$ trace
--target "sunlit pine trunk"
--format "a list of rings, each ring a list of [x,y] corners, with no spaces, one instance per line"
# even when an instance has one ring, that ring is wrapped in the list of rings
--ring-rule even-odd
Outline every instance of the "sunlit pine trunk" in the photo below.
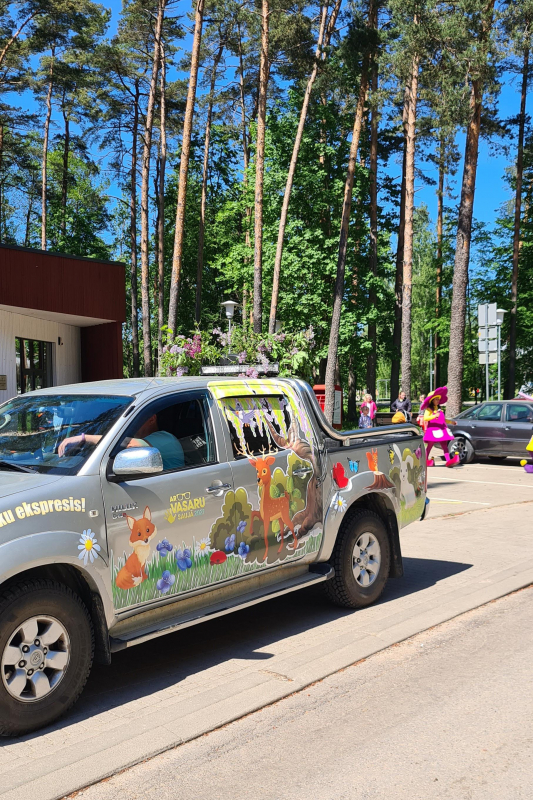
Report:
[[[391,375],[390,384],[390,402],[398,396],[400,383],[401,337],[402,308],[403,272],[405,222],[406,178],[406,128],[410,89],[409,83],[405,89],[403,110],[402,115],[404,136],[402,166],[402,176],[400,194],[400,203],[395,272],[395,299],[392,344]]]
[[[293,182],[312,90],[318,73],[318,69],[321,62],[322,48],[328,46],[335,27],[338,14],[342,0],[337,0],[326,28],[328,4],[323,5],[313,68],[310,75],[306,86],[290,163],[285,188],[280,217],[274,267],[272,294],[269,321],[269,333],[274,333],[275,329],[279,290],[279,284],[288,211]]]
[[[168,319],[168,326],[175,334],[177,319],[177,310],[179,298],[185,228],[186,195],[187,191],[188,171],[197,82],[205,0],[197,0],[195,16],[195,21],[188,89],[184,119],[180,163],[178,194],[176,212],[175,234],[172,265]]]
[[[163,347],[163,336],[162,329],[164,325],[164,250],[165,228],[165,176],[167,153],[166,118],[166,64],[164,43],[161,38],[160,61],[160,137],[158,182],[157,193],[158,197],[157,244],[158,276],[157,284],[158,324],[158,368],[160,369]]]
[[[261,13],[261,45],[256,144],[255,163],[254,210],[254,259],[253,324],[254,332],[261,333],[262,329],[262,253],[264,165],[266,122],[267,89],[268,83],[269,13],[269,0],[262,0]]]
[[[439,171],[437,197],[437,252],[436,275],[435,317],[438,324],[441,313],[442,293],[443,242],[444,185],[445,173],[445,144],[444,135],[441,134],[439,149]],[[434,331],[434,377],[435,379],[434,388],[440,386],[440,358],[438,350],[440,346],[440,338],[438,330]]]
[[[224,44],[221,43],[213,61],[213,66],[211,76],[205,133],[202,178],[198,249],[196,291],[195,316],[195,321],[199,324],[201,320],[201,299],[204,256],[205,222],[209,160],[210,139],[213,110],[215,85],[218,67],[224,51]]]
[[[377,279],[378,255],[378,218],[377,195],[378,143],[378,122],[379,118],[377,97],[378,91],[378,66],[375,53],[372,60],[371,75],[371,90],[372,104],[370,128],[369,182],[370,205],[369,209],[370,245],[369,266],[372,277]],[[368,339],[371,345],[367,359],[367,374],[366,378],[367,390],[375,400],[376,396],[377,337],[377,325],[375,321],[370,321],[368,327]],[[375,309],[377,302],[377,297],[374,288],[370,286],[369,295],[369,304]],[[372,28],[377,29],[378,19],[377,3],[374,9],[374,16],[370,24]]]
[[[412,71],[410,85],[410,94],[407,118],[406,133],[406,174],[405,219],[403,259],[402,313],[401,387],[406,394],[410,398],[411,385],[412,283],[413,231],[416,133],[416,118],[418,89],[419,57],[415,55],[412,62]]]
[[[341,314],[344,291],[345,272],[349,224],[350,219],[357,154],[367,96],[369,60],[368,53],[364,54],[358,98],[350,148],[347,172],[345,183],[342,209],[338,256],[329,342],[325,382],[325,407],[324,412],[327,420],[331,423],[333,418],[335,385],[335,373],[337,361]],[[369,20],[372,19],[375,0],[370,0],[369,15]]]
[[[140,356],[139,351],[138,318],[138,307],[137,303],[138,293],[137,250],[137,158],[139,123],[139,111],[140,93],[139,82],[138,79],[135,83],[135,95],[133,107],[132,142],[132,148],[130,178],[130,274],[132,345],[133,377],[139,377]]]
[[[70,121],[68,113],[63,105],[64,131],[63,156],[62,173],[61,208],[61,218],[60,229],[62,246],[65,247],[68,191],[69,150],[70,148]]]
[[[526,113],[526,100],[528,84],[529,62],[529,49],[525,48],[523,59],[522,84],[519,124],[515,196],[514,231],[513,240],[513,261],[511,285],[511,302],[509,340],[509,361],[508,384],[506,391],[506,397],[512,399],[515,395],[516,373],[516,343],[518,288],[518,282],[520,247],[523,170],[524,133]]]
[[[46,99],[46,111],[44,128],[43,147],[41,175],[41,249],[46,251],[47,247],[47,162],[50,124],[52,108],[53,75],[55,56],[55,47],[52,47],[49,71],[49,78],[48,89]]]

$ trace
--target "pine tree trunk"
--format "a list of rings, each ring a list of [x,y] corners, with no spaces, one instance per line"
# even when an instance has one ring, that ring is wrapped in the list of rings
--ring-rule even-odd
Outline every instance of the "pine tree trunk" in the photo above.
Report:
[[[34,198],[34,181],[32,178],[28,195],[28,209],[26,215],[25,234],[24,243],[24,247],[30,247],[30,240],[31,218],[33,204]]]
[[[472,80],[470,103],[470,119],[467,130],[464,165],[459,210],[454,269],[450,330],[448,373],[448,393],[447,416],[452,417],[460,413],[462,405],[462,385],[464,361],[464,346],[469,262],[476,177],[478,158],[483,90],[482,79]],[[480,36],[480,42],[486,42],[492,23],[495,0],[488,0],[485,11],[487,15]]]
[[[3,168],[4,140],[4,125],[0,123],[0,176]],[[0,242],[2,242],[2,231],[3,201],[3,197],[0,197]],[[3,180],[2,183],[3,186]]]
[[[328,5],[326,1],[323,6],[313,68],[308,80],[306,87],[287,177],[281,212],[274,267],[272,295],[269,322],[269,333],[275,333],[275,328],[279,291],[279,283],[288,210],[295,172],[311,95],[311,92],[317,76],[323,47],[328,47],[336,22],[342,0],[337,0],[326,29],[326,24]]]
[[[529,50],[526,46],[523,58],[522,83],[520,111],[516,176],[514,225],[513,246],[513,262],[511,286],[511,306],[509,348],[509,362],[508,385],[506,389],[506,397],[512,399],[515,395],[516,373],[516,321],[518,294],[518,281],[520,246],[522,196],[524,134],[526,111],[526,98],[528,85],[529,61]]]
[[[395,301],[392,346],[390,397],[391,402],[398,397],[400,384],[401,334],[402,312],[403,274],[405,219],[406,181],[406,128],[410,89],[409,84],[404,91],[403,121],[404,137],[402,168],[402,177],[400,195],[400,206],[396,260],[395,277]]]
[[[133,111],[131,168],[130,177],[130,248],[131,252],[130,275],[131,307],[133,377],[139,377],[140,356],[139,351],[138,318],[138,308],[137,304],[138,290],[137,261],[137,159],[140,91],[138,79],[135,84],[135,97]]]
[[[377,181],[378,151],[378,110],[377,106],[378,78],[378,67],[375,54],[374,54],[371,72],[371,91],[373,100],[370,125],[370,152],[369,175],[370,205],[369,212],[370,234],[370,249],[369,266],[371,275],[375,278],[377,277],[378,254],[378,244],[377,240],[378,232]],[[371,347],[367,359],[367,390],[375,400],[376,394],[377,337],[377,325],[375,321],[371,321],[368,326],[368,337]],[[369,304],[375,309],[377,302],[377,298],[374,288],[370,286],[369,295]],[[371,23],[373,28],[377,29],[378,19],[378,10],[376,4],[374,18]]]
[[[325,406],[324,413],[327,420],[331,423],[333,418],[335,389],[335,371],[337,360],[341,313],[344,290],[344,285],[349,223],[350,219],[357,153],[367,95],[369,58],[366,52],[363,61],[358,99],[350,148],[349,159],[344,191],[336,278],[334,292],[334,297],[325,380]],[[370,0],[369,15],[369,20],[372,19],[375,0]]]
[[[193,43],[191,55],[191,63],[183,129],[176,215],[174,247],[173,253],[168,320],[168,327],[175,333],[176,327],[182,265],[185,224],[186,199],[191,140],[197,82],[205,0],[197,0]]]
[[[442,292],[443,241],[443,224],[444,192],[445,164],[445,146],[444,135],[441,134],[439,149],[439,172],[437,198],[438,202],[437,215],[437,253],[436,276],[436,297],[435,316],[438,324],[441,312]],[[437,329],[435,330],[434,337],[434,373],[435,381],[434,388],[440,387],[440,357],[438,351],[440,344],[440,337]]]
[[[161,362],[163,347],[163,338],[162,329],[164,325],[164,250],[165,228],[165,176],[167,153],[166,118],[166,64],[164,43],[161,39],[160,62],[160,142],[158,188],[157,252],[158,258],[158,280],[157,284],[158,308],[158,370]]]
[[[348,396],[347,411],[348,419],[353,422],[354,427],[357,427],[358,422],[357,415],[357,379],[355,369],[355,365],[356,363],[354,354],[349,356],[348,379]]]
[[[224,51],[224,44],[221,43],[214,59],[211,77],[207,116],[205,133],[201,199],[198,250],[196,292],[195,315],[195,320],[199,324],[201,320],[201,300],[203,269],[205,229],[205,220],[209,159],[210,139],[215,86],[218,67]]]
[[[61,218],[61,224],[60,228],[63,247],[65,246],[68,190],[69,149],[70,147],[70,122],[68,114],[63,107],[64,127],[65,125],[64,137],[62,173]]]
[[[41,250],[47,250],[47,161],[50,123],[52,108],[53,74],[55,55],[55,47],[52,47],[49,71],[49,81],[46,102],[46,111],[44,128],[43,149],[41,175],[42,175],[41,204]]]
[[[262,251],[263,215],[264,156],[265,144],[267,92],[268,77],[269,17],[269,0],[262,0],[261,23],[261,46],[258,103],[257,129],[255,163],[256,168],[255,179],[254,208],[254,293],[253,300],[254,332],[261,333],[262,329]]]
[[[153,372],[150,311],[149,242],[149,179],[152,143],[153,124],[161,50],[161,36],[165,6],[165,0],[159,0],[154,36],[154,46],[152,68],[144,130],[144,140],[141,173],[141,287],[142,308],[144,376],[152,376]]]
[[[419,58],[417,54],[413,57],[406,131],[406,189],[403,269],[402,306],[402,334],[401,383],[402,389],[410,398],[411,388],[411,322],[412,286],[413,230],[414,198],[415,166],[416,122],[419,64]]]
[[[244,195],[246,195],[248,179],[247,172],[249,164],[249,142],[247,128],[245,98],[244,70],[241,32],[240,25],[238,30],[239,38],[239,85],[240,95],[241,117],[242,142],[243,146],[243,187]],[[246,247],[251,249],[250,226],[252,213],[251,208],[247,205],[245,211],[245,217],[244,221],[245,231],[245,243]],[[245,324],[246,315],[245,308],[248,289],[246,282],[243,288],[243,324]],[[244,257],[245,264],[249,264],[249,257]]]

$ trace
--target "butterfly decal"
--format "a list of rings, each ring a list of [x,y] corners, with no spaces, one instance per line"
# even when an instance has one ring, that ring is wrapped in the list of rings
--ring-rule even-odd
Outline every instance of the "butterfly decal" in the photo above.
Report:
[[[355,474],[358,472],[359,466],[359,460],[355,461],[348,459],[349,468],[351,472]]]
[[[392,446],[389,446],[388,449],[390,462],[392,466],[394,463],[394,459],[395,455]]]
[[[347,488],[349,481],[345,474],[344,467],[338,461],[334,466],[332,470],[332,476],[334,481],[339,488],[342,489]]]
[[[420,447],[418,447],[415,451],[415,456],[420,460],[422,453],[422,451]]]

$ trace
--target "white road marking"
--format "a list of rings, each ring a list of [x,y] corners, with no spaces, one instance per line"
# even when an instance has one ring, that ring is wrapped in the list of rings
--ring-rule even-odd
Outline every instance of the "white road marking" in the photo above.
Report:
[[[477,501],[459,500],[431,497],[428,498],[432,501],[435,501],[449,503],[463,503],[481,505],[487,506],[492,505],[489,503]]]
[[[524,484],[508,483],[488,481],[472,480],[457,478],[445,477],[439,475],[438,478],[440,480],[445,480],[458,483],[471,483],[489,485],[508,486],[512,486],[522,488],[529,488],[533,489],[533,484],[523,483]],[[430,483],[430,480],[427,481]]]

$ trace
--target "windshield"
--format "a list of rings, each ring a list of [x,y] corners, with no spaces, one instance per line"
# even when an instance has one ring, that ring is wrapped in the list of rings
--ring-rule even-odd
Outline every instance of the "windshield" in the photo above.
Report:
[[[27,395],[8,402],[0,406],[0,470],[12,468],[29,468],[37,472],[61,475],[71,475],[77,473],[101,439],[134,398],[126,396],[66,395]]]

